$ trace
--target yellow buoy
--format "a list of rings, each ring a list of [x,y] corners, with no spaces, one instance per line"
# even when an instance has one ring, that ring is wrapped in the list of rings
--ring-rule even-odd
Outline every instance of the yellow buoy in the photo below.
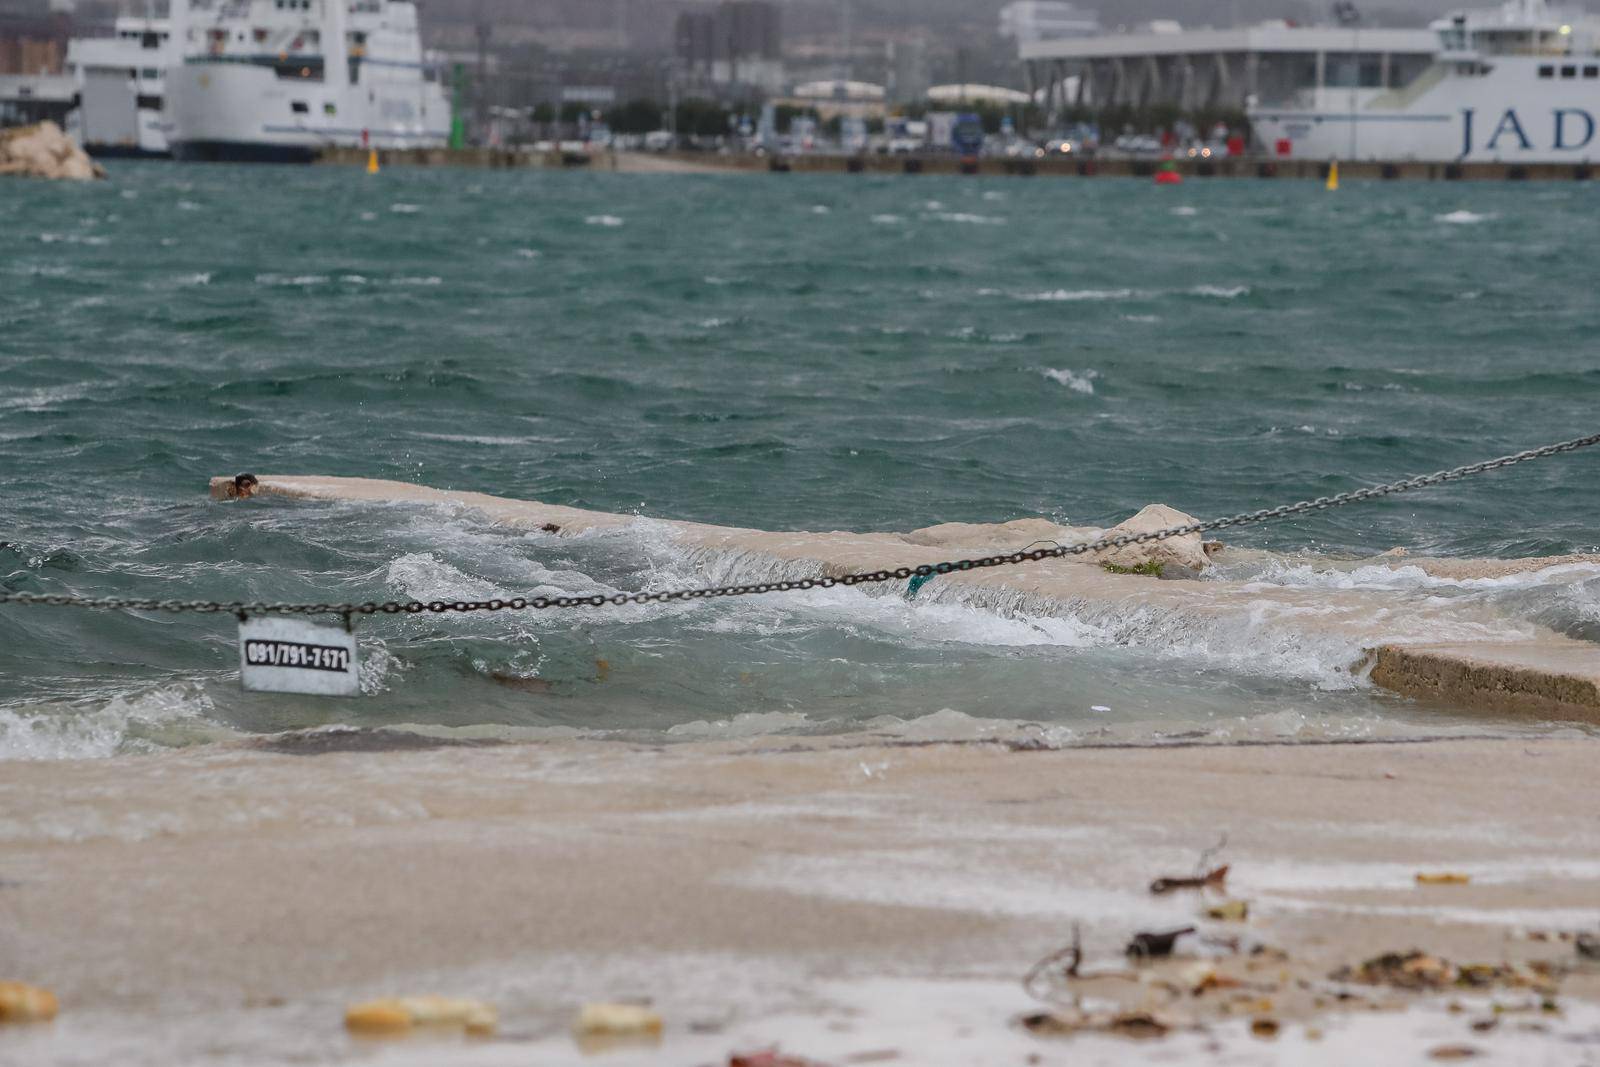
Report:
[[[377,174],[380,170],[379,158],[376,149],[369,149],[369,155],[366,169],[368,174]]]
[[[1339,190],[1339,178],[1338,165],[1337,161],[1331,161],[1329,167],[1326,187],[1328,192]]]

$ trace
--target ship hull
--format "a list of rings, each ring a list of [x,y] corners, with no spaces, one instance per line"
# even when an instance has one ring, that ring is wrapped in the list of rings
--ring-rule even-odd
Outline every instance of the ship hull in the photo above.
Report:
[[[232,162],[309,162],[331,147],[442,147],[448,139],[449,107],[438,84],[422,80],[418,68],[385,78],[376,64],[364,66],[359,82],[342,86],[325,84],[320,78],[283,78],[272,67],[192,59],[168,73],[168,113],[173,151],[177,159]]]
[[[1493,70],[1485,76],[1466,76],[1450,73],[1433,77],[1425,91],[1410,93],[1403,89],[1388,94],[1324,91],[1320,107],[1260,106],[1249,111],[1255,137],[1266,150],[1294,159],[1496,163],[1505,164],[1585,164],[1600,160],[1600,58],[1564,60],[1545,57],[1496,56]]]
[[[173,148],[172,158],[187,162],[305,164],[313,162],[317,158],[318,148],[306,145],[289,145],[247,141],[191,140],[176,143]]]

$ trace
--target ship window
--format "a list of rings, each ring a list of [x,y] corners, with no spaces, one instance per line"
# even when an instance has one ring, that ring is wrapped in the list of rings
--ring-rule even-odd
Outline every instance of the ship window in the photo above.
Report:
[[[1591,79],[1600,78],[1600,66],[1585,66],[1583,72],[1583,76],[1587,79]]]
[[[309,105],[303,101],[292,101],[291,105],[292,114],[309,114]]]
[[[158,48],[160,44],[159,36],[153,32],[147,32],[142,34],[141,39],[141,47],[148,50]]]
[[[138,95],[136,98],[136,107],[140,109],[156,111],[161,111],[163,107],[163,98],[158,95]]]
[[[141,73],[142,77],[147,80],[153,80],[158,79],[161,75],[159,70],[155,68],[144,68]]]
[[[330,116],[336,115],[337,111],[335,104],[331,102],[324,102],[324,114]]]
[[[1538,77],[1542,79],[1549,79],[1554,77],[1555,69],[1552,65],[1543,65],[1538,68]]]
[[[1577,68],[1574,66],[1563,66],[1561,69],[1561,75],[1563,79],[1577,78]]]

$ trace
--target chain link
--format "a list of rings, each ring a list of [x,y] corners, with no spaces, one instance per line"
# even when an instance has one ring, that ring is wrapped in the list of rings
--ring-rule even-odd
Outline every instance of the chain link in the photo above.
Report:
[[[1094,541],[916,566],[851,573],[839,576],[631,594],[493,599],[485,601],[406,601],[304,604],[98,597],[0,592],[0,604],[69,606],[105,610],[250,615],[353,615],[492,612],[616,606],[809,590],[879,583],[1078,556],[1181,536],[1256,524],[1407,492],[1600,444],[1600,433],[1477,463],[1354,491],[1159,530],[1101,538]]]

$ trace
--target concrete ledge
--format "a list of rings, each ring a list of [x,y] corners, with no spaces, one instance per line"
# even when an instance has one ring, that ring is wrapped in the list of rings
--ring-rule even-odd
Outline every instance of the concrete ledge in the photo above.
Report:
[[[1285,637],[1349,645],[1351,671],[1369,669],[1371,682],[1401,695],[1440,702],[1453,710],[1474,709],[1600,724],[1600,647],[1518,620],[1518,638],[1447,643],[1387,641],[1374,627],[1404,617],[1406,632],[1440,637],[1468,622],[1487,632],[1507,632],[1512,620],[1440,598],[1408,601],[1392,590],[1307,588],[1232,581],[1172,580],[1108,573],[1091,560],[1074,558],[940,576],[924,596],[946,596],[989,609],[1094,618],[1139,611],[1198,636],[1228,634],[1230,623],[1268,613]],[[211,496],[220,500],[266,495],[351,502],[431,504],[474,509],[496,524],[566,536],[649,523],[692,551],[729,554],[756,564],[798,565],[811,574],[840,575],[854,571],[922,565],[1023,547],[1044,539],[1064,544],[1094,539],[1102,530],[1059,526],[1037,518],[994,524],[951,524],[905,533],[768,531],[623,515],[382,480],[315,476],[242,476],[211,479]],[[1413,560],[1395,556],[1373,561],[1393,566],[1414,566],[1446,578],[1492,577],[1600,563],[1595,556],[1566,556],[1526,560]]]
[[[1600,724],[1600,648],[1572,641],[1566,646],[1553,645],[1537,648],[1486,645],[1386,646],[1376,649],[1370,678],[1375,684],[1404,695],[1546,719],[1564,719]]]

